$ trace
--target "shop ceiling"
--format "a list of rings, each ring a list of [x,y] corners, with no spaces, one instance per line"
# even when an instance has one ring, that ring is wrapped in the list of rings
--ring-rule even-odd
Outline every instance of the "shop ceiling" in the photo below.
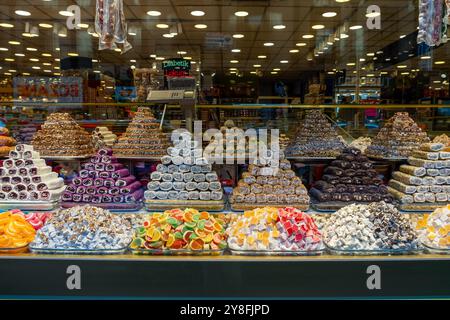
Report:
[[[85,28],[78,30],[69,30],[66,37],[59,37],[55,31],[58,25],[64,25],[67,18],[58,13],[70,5],[77,4],[81,7],[81,23],[93,26],[95,15],[95,0],[12,0],[0,5],[0,23],[12,23],[14,28],[0,28],[0,48],[9,49],[0,51],[0,73],[11,71],[34,74],[58,73],[58,60],[70,53],[88,56],[99,61],[93,67],[100,70],[102,65],[111,64],[141,67],[151,67],[155,56],[169,58],[180,56],[191,57],[196,70],[200,61],[202,72],[229,73],[231,67],[246,73],[259,70],[266,74],[294,76],[303,71],[351,68],[352,62],[363,58],[367,64],[374,57],[369,55],[417,30],[417,0],[376,0],[381,9],[381,30],[368,30],[366,26],[366,9],[373,1],[353,0],[341,3],[331,0],[220,1],[216,0],[124,0],[124,10],[129,29],[134,35],[127,36],[134,49],[122,55],[114,51],[97,51],[98,39],[90,35]],[[349,37],[336,42],[323,54],[308,61],[315,48],[346,22],[350,26],[361,25],[361,29],[346,31]],[[44,23],[52,24],[53,28],[39,28],[39,36],[32,38],[22,36],[27,21],[35,26]],[[433,59],[446,59],[447,51],[445,46],[435,51]],[[172,27],[178,27],[179,33],[172,38],[164,38],[164,34],[170,33]],[[416,68],[420,58],[414,58],[409,61],[411,68]],[[16,10],[30,11],[31,16],[18,16]],[[191,11],[204,11],[204,16],[192,16]],[[160,11],[160,16],[148,16],[149,11]],[[236,16],[237,11],[249,12],[247,16]],[[323,17],[328,12],[337,13],[332,17]],[[164,23],[170,28],[157,28]],[[197,28],[199,24],[207,25],[204,29]],[[324,25],[323,29],[313,29],[318,25]],[[232,35],[244,35],[236,39]],[[34,48],[38,51],[30,51],[26,48]],[[314,38],[304,38],[311,34]],[[11,41],[21,42],[13,45]],[[43,57],[43,53],[52,54]]]

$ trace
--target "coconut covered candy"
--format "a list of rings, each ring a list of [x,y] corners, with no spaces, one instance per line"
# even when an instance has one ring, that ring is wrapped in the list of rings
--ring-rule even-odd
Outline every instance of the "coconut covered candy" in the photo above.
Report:
[[[295,138],[286,150],[286,156],[291,157],[335,157],[344,149],[345,145],[339,137],[335,129],[325,115],[321,110],[310,110],[306,112],[305,119],[301,122]]]
[[[450,152],[444,151],[445,145],[438,143],[426,143],[421,145],[419,150],[413,151],[408,159],[408,164],[401,165],[398,171],[393,172],[392,177],[389,183],[389,192],[403,204],[428,203],[445,203],[450,202]]]
[[[86,130],[79,126],[71,116],[67,113],[51,113],[48,117],[44,124],[41,126],[41,130],[38,131],[33,138],[32,143],[34,149],[40,153],[44,157],[56,157],[61,156],[65,157],[76,156],[90,156],[94,154],[91,136]]]
[[[418,249],[419,240],[416,233],[409,218],[405,215],[401,214],[393,205],[383,202],[374,202],[367,205],[357,204],[352,204],[339,210],[328,218],[322,230],[324,242],[332,249],[345,250],[379,251],[384,250],[406,251]]]
[[[421,144],[431,142],[427,135],[406,112],[398,112],[391,118],[387,122],[374,139],[371,145],[367,148],[366,153],[367,155],[378,158],[405,158],[411,155],[412,151],[419,149]]]
[[[159,123],[157,122],[149,108],[139,107],[131,122],[128,126],[125,133],[120,136],[117,143],[113,146],[114,154],[119,157],[125,157],[129,156],[134,157],[160,157],[164,156],[166,150],[169,146],[169,142],[166,135],[161,131]]]
[[[337,201],[344,202],[366,202],[381,201],[392,202],[393,198],[389,193],[387,188],[383,183],[382,179],[378,177],[378,173],[373,167],[373,162],[368,159],[359,149],[353,148],[346,148],[329,166],[325,168],[323,177],[314,184],[310,191],[310,196],[321,202]]]

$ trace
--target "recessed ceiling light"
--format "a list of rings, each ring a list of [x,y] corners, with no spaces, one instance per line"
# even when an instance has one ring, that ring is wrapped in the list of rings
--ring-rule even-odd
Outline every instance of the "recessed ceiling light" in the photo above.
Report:
[[[162,61],[166,59],[163,57],[155,57],[155,60]]]
[[[52,24],[44,23],[39,23],[39,27],[45,28],[49,29],[47,28],[52,28],[53,26]]]
[[[320,25],[314,25],[313,24],[312,29],[317,30],[323,29],[326,27],[323,25],[318,24]]]
[[[19,45],[22,44],[18,41],[9,41],[8,43],[11,45]]]
[[[259,55],[258,58],[261,59],[265,59],[268,57],[265,55]]]
[[[237,60],[230,60],[230,63],[235,64],[239,63],[239,61]]]
[[[152,16],[156,16],[154,17],[159,16],[161,15],[161,12],[159,11],[153,10],[151,10],[147,12],[147,15]]]
[[[253,67],[255,68],[259,68],[262,66],[259,64],[254,64]]]
[[[45,57],[50,57],[53,56],[49,53],[42,53],[41,55]]]
[[[23,10],[16,10],[15,13],[16,15],[23,16],[30,16],[31,14],[30,12]]]
[[[74,16],[74,13],[70,11],[62,10],[63,11],[59,11],[58,13],[63,16],[70,17]]]
[[[54,69],[59,70],[60,68],[61,67],[55,66]]]
[[[232,49],[231,52],[235,53],[239,53],[242,51],[239,49]]]
[[[275,75],[279,73],[277,71],[273,71],[272,70],[271,74]]]
[[[247,16],[250,14],[246,11],[238,11],[234,13],[236,15],[234,16],[243,17]]]
[[[32,69],[38,70],[42,69],[38,66],[32,66]]]
[[[401,39],[407,36],[405,35],[400,35],[399,38]]]
[[[334,0],[339,3],[349,2],[351,0]]]
[[[280,63],[285,64],[289,63],[289,61],[287,60],[281,60]]]
[[[174,35],[170,33],[166,33],[168,34],[163,34],[163,37],[168,38],[174,38]]]
[[[117,52],[121,52],[123,51],[119,48],[115,48],[114,51]]]
[[[9,49],[8,48],[0,47],[0,51],[8,51]]]
[[[8,62],[13,62],[16,60],[12,58],[5,58],[4,60]]]
[[[132,63],[136,63],[136,60],[135,59],[131,59],[130,62]]]
[[[256,74],[258,72],[254,71],[251,71],[250,74]]]
[[[192,57],[188,56],[186,57],[182,57],[186,60],[192,60]]]
[[[367,53],[366,55],[371,57],[376,55],[374,54],[376,53]]]
[[[407,72],[402,72],[401,75],[408,75],[411,73]]]
[[[30,73],[26,72],[23,72],[22,75],[25,76],[30,76]]]
[[[444,61],[436,61],[435,64],[437,65],[441,65],[447,63]]]
[[[273,71],[281,71],[281,69],[279,68],[274,68]]]
[[[49,73],[53,71],[46,69],[42,71],[45,71],[43,72]]]
[[[56,76],[58,76],[62,75],[58,72],[52,73]]]
[[[296,43],[296,46],[301,47],[308,45],[307,44],[302,42],[300,43]]]
[[[99,61],[96,59],[92,59],[92,62],[97,63]]]
[[[95,70],[92,72],[97,73],[101,73],[101,71],[99,70]]]
[[[308,34],[304,35],[303,34],[302,38],[307,39],[315,38],[314,37],[314,35]]]
[[[364,27],[361,25],[354,25],[348,28],[351,30],[356,30],[361,29]]]
[[[8,72],[5,72],[4,75],[6,75],[11,76],[12,74]]]
[[[322,14],[322,16],[327,18],[334,17],[338,14],[335,12],[326,12]]]
[[[177,54],[182,55],[184,55],[188,53],[185,51],[178,51]]]
[[[150,58],[155,58],[158,56],[155,54],[150,54]]]
[[[57,62],[59,62],[61,60],[58,58],[53,59]]]
[[[354,66],[357,64],[353,62],[350,62],[345,65],[350,66]]]
[[[397,68],[402,69],[407,68],[407,65],[398,65]]]
[[[38,49],[31,47],[27,47],[26,49],[27,51],[31,51],[34,52],[38,50]]]
[[[30,58],[29,60],[34,62],[38,62],[40,60],[37,58]]]
[[[431,56],[427,55],[423,55],[425,56],[421,56],[420,59],[422,60],[426,60],[431,59]]]
[[[13,24],[2,22],[4,23],[0,23],[0,27],[7,28],[13,28],[14,26]]]
[[[364,16],[371,18],[380,16],[380,12],[371,12],[369,13],[368,13]]]
[[[89,24],[84,23],[81,23],[77,24],[77,27],[84,29],[85,29],[89,28]]]
[[[340,33],[340,38],[343,39],[347,38],[350,36],[344,33],[342,33],[341,35]]]
[[[244,38],[244,35],[242,34],[235,34],[234,33],[233,38],[239,39]]]
[[[229,68],[230,71],[236,71],[238,69],[236,68]]]
[[[208,26],[205,24],[196,24],[194,27],[198,29],[206,29]]]
[[[95,32],[90,35],[93,37],[97,38],[100,36]]]
[[[284,25],[275,25],[274,24],[273,29],[280,30],[284,29],[287,27]]]
[[[204,16],[205,14],[205,12],[203,11],[197,10],[193,10],[195,11],[191,11],[190,14],[193,16]]]
[[[169,25],[168,24],[160,23],[155,25],[157,26],[156,27],[161,29],[165,29],[169,28]]]
[[[264,43],[264,46],[268,47],[273,46],[274,46],[274,43],[270,42],[266,42],[268,43]]]
[[[15,53],[15,56],[22,57],[24,57],[26,55],[22,53]]]
[[[53,64],[46,62],[42,63],[44,66],[50,66]]]
[[[288,51],[291,53],[297,53],[300,51],[297,49],[292,49]]]
[[[7,71],[14,73],[18,71],[14,69],[13,69],[11,69]]]
[[[78,53],[70,53],[70,52],[66,54],[69,56],[74,56],[74,57],[78,56]]]
[[[359,60],[360,62],[364,62],[367,60],[364,58],[360,58]]]

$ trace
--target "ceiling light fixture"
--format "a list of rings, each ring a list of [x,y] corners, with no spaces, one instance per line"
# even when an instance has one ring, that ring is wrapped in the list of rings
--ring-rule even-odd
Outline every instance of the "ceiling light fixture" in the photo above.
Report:
[[[253,66],[253,67],[258,68],[262,67],[261,66],[260,64],[256,64],[254,65]]]
[[[161,12],[159,11],[153,10],[151,10],[146,13],[146,14],[150,16],[157,17],[155,16],[160,16],[161,14]]]
[[[84,29],[88,29],[89,28],[89,24],[84,23],[81,23],[77,24],[77,27]]]
[[[206,29],[208,26],[205,24],[196,24],[194,27],[198,29]]]
[[[363,26],[361,25],[352,25],[354,26],[350,26],[349,29],[352,30],[358,30],[363,28]]]
[[[244,35],[242,34],[235,34],[234,33],[233,38],[239,39],[244,38]]]
[[[29,60],[33,62],[37,62],[40,60],[37,58],[30,58]]]
[[[166,33],[168,34],[163,34],[163,37],[168,38],[174,38],[174,35],[170,33]]]
[[[437,65],[441,65],[447,63],[444,61],[436,61],[435,64]]]
[[[0,22],[0,27],[7,28],[13,28],[14,26],[13,24],[2,22],[1,24]]]
[[[14,55],[19,57],[23,57],[26,55],[22,53],[16,53]]]
[[[204,16],[205,14],[205,12],[203,11],[197,10],[193,10],[195,11],[191,11],[190,14],[193,16],[198,16],[196,17]]]
[[[28,51],[32,51],[33,52],[38,51],[38,49],[31,47],[27,47],[26,50]]]
[[[308,45],[307,44],[302,42],[300,43],[296,43],[296,46],[301,47]]]
[[[258,59],[265,59],[268,57],[265,55],[260,55],[259,54]]]
[[[46,28],[46,29],[53,28],[53,25],[52,24],[44,23],[39,23],[39,27]]]
[[[266,42],[265,44],[264,42],[264,46],[269,47],[274,46],[274,43],[270,42]]]
[[[4,60],[8,62],[13,62],[16,60],[12,58],[5,58]]]
[[[326,27],[323,25],[318,24],[320,25],[314,25],[313,24],[312,29],[317,30],[323,29]]]
[[[289,61],[287,60],[281,60],[280,63],[285,64],[289,63]]]
[[[335,12],[326,12],[322,14],[322,16],[328,18],[334,17],[338,14]]]
[[[11,45],[19,45],[22,44],[18,41],[9,41],[8,43]]]
[[[230,63],[235,64],[239,63],[239,61],[237,60],[230,60]]]
[[[63,16],[68,17],[70,17],[74,16],[74,13],[70,11],[62,10],[63,11],[59,11],[58,13]]]
[[[239,53],[242,51],[239,49],[232,49],[231,52],[235,53]]]
[[[426,60],[431,59],[431,56],[427,55],[423,55],[425,56],[421,56],[420,59],[422,60]]]
[[[16,10],[15,13],[16,15],[23,16],[30,16],[31,14],[30,12],[23,10]]]
[[[234,16],[243,17],[247,16],[250,14],[246,11],[238,11],[234,13],[236,15]]]
[[[273,29],[278,30],[282,30],[286,28],[286,26],[284,25],[275,25],[274,24]]]
[[[314,35],[308,34],[304,35],[301,37],[304,39],[310,39],[314,38]]]
[[[165,29],[169,28],[169,25],[164,23],[158,23],[160,24],[156,24],[156,27],[160,29]]]
[[[180,55],[184,55],[188,53],[185,51],[178,51],[177,54]]]
[[[8,51],[9,49],[8,48],[0,47],[0,51]]]
[[[291,53],[297,53],[300,51],[297,49],[292,49],[288,51]]]

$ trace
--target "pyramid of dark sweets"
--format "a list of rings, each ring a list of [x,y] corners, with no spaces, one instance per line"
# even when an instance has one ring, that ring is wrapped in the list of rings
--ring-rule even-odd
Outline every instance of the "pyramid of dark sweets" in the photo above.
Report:
[[[208,160],[202,157],[202,149],[198,146],[197,141],[193,141],[186,139],[175,143],[174,146],[167,149],[167,154],[160,159],[162,163],[157,165],[156,171],[151,173],[151,180],[148,184],[148,189],[145,193],[145,200],[195,200],[208,201],[213,200],[218,201],[223,199],[223,191],[217,173],[212,170],[212,165],[208,164]]]
[[[120,163],[117,160],[112,154],[112,149],[103,148],[99,150],[97,154],[89,160],[89,162],[83,164],[78,176],[74,178],[64,193],[62,198],[64,202],[87,203],[97,204],[102,203],[112,204],[117,203],[133,203],[142,199],[144,193],[141,183]]]
[[[119,157],[128,156],[142,156],[161,157],[164,155],[169,143],[167,137],[160,129],[159,124],[154,117],[149,108],[140,107],[135,114],[134,118],[128,126],[125,133],[119,138],[117,143],[113,146],[114,154]]]
[[[389,183],[389,192],[397,199],[404,204],[423,203],[446,203],[450,202],[450,151],[445,151],[446,145],[439,143],[426,143],[421,145],[419,150],[413,151],[408,159],[408,165],[400,165],[400,170],[393,173],[392,178]]]
[[[345,144],[340,139],[335,129],[323,113],[319,110],[311,110],[306,112],[305,119],[301,122],[295,138],[286,151],[286,156],[313,157],[335,157],[345,148]]]
[[[285,159],[281,159],[279,165],[276,169],[268,164],[264,165],[259,165],[253,164],[249,165],[247,172],[243,173],[242,177],[233,191],[230,201],[233,205],[260,206],[268,205],[299,206],[301,207],[309,205],[309,197],[306,189],[302,182],[301,178],[297,177],[295,173],[291,168],[290,162]]]
[[[36,133],[32,141],[32,144],[35,150],[39,152],[42,157],[51,156],[90,156],[94,154],[91,135],[76,123],[70,115],[66,113],[51,113],[48,117],[44,124],[42,125],[40,130]]]
[[[429,138],[406,112],[399,112],[389,119],[385,125],[373,140],[372,144],[367,148],[366,153],[368,156],[387,158],[405,158],[409,156],[413,150],[417,150],[422,143],[430,142]]]
[[[313,187],[310,191],[310,195],[321,202],[337,201],[346,202],[366,202],[381,201],[392,202],[393,198],[388,192],[388,187],[382,184],[382,179],[379,178],[377,171],[373,169],[373,163],[356,148],[346,148],[325,170],[321,180],[315,182]]]

